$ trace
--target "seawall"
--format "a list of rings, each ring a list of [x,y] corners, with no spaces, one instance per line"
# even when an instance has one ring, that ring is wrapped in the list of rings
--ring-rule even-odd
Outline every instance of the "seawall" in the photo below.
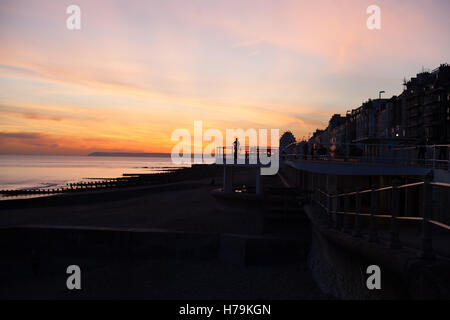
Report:
[[[358,239],[348,234],[332,229],[313,211],[317,208],[305,204],[304,209],[312,223],[312,244],[309,256],[309,265],[316,282],[323,292],[330,294],[337,298],[344,299],[450,299],[450,265],[448,261],[436,260],[431,261],[420,259],[415,251],[403,249],[392,250],[380,243],[371,243],[364,239]],[[381,270],[381,290],[369,290],[366,285],[366,281],[369,275],[365,272],[370,265],[378,265]]]

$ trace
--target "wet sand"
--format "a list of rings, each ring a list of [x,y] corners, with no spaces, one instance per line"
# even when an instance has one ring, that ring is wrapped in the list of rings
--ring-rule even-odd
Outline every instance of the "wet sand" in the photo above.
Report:
[[[114,194],[110,195],[110,200],[101,202],[62,206],[11,209],[3,209],[0,215],[1,219],[0,226],[9,226],[34,224],[63,226],[116,227],[157,228],[194,232],[220,232],[243,233],[253,233],[257,231],[249,219],[241,214],[226,213],[216,209],[215,199],[210,195],[210,190],[219,187],[209,185],[210,179],[194,187],[189,186],[181,190],[150,193],[146,195],[123,200],[114,200]]]

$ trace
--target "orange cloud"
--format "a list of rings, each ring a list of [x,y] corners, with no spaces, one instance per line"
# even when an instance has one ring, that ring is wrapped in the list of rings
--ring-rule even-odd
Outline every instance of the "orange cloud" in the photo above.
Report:
[[[226,128],[286,128],[301,136],[325,126],[330,116],[338,112],[342,113],[370,97],[381,87],[389,94],[397,94],[403,78],[424,65],[435,66],[442,62],[450,48],[448,41],[442,41],[443,31],[450,27],[445,15],[449,6],[445,1],[416,2],[380,1],[382,12],[382,30],[373,33],[365,27],[367,1],[233,1],[134,1],[125,5],[117,2],[78,0],[83,16],[82,31],[70,32],[65,29],[65,3],[41,0],[36,2],[3,1],[0,5],[0,39],[2,46],[0,53],[0,128],[3,151],[16,152],[85,153],[91,150],[118,150],[152,152],[168,152],[171,148],[170,134],[174,129],[185,128],[191,130],[194,120],[203,120],[205,127]],[[27,138],[13,135],[28,132],[40,135]]]

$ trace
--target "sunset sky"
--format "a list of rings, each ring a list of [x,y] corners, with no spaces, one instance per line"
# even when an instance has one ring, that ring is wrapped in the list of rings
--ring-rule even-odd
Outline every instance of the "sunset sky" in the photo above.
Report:
[[[169,152],[174,144],[170,139],[172,131],[178,128],[193,130],[193,120],[202,120],[205,128],[278,128],[282,131],[290,129],[299,140],[316,129],[325,127],[331,115],[355,108],[369,98],[377,98],[379,90],[386,90],[385,97],[401,93],[403,77],[409,78],[424,68],[431,69],[449,61],[450,0],[333,1],[195,0],[158,1],[80,0],[0,0],[0,153],[31,154],[85,154],[94,151]],[[70,31],[66,27],[66,7],[76,3],[81,9],[81,30]],[[368,30],[366,9],[371,3],[381,7],[381,30]]]

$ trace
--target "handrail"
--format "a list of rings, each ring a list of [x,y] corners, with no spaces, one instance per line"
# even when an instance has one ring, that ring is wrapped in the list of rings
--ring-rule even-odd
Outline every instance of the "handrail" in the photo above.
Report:
[[[359,213],[351,211],[347,212],[341,211],[334,211],[330,210],[329,213],[334,214],[340,214],[357,215],[357,214],[361,216],[371,216],[371,214],[369,213]],[[403,220],[417,221],[421,221],[424,219],[421,217],[401,216],[400,217],[396,217],[396,219]],[[394,216],[390,215],[384,215],[378,214],[374,216],[377,218],[391,218]],[[443,225],[447,227],[445,228],[450,228],[450,226],[446,226],[445,224],[437,222],[435,223],[438,224]],[[327,210],[327,209],[323,204],[319,203],[318,204],[322,207]]]
[[[435,225],[445,229],[450,230],[450,226],[443,223],[441,223],[437,221],[433,220],[429,220],[429,222]]]
[[[370,217],[370,224],[369,241],[378,241],[376,227],[374,220],[382,218],[391,220],[390,247],[396,249],[401,247],[399,235],[399,230],[398,221],[414,221],[422,223],[422,258],[433,258],[431,225],[446,230],[450,230],[450,225],[440,221],[437,221],[431,218],[432,206],[432,190],[433,186],[442,187],[450,187],[449,183],[431,182],[432,175],[427,175],[423,181],[399,185],[398,180],[394,180],[392,186],[377,188],[374,186],[370,189],[339,193],[335,193],[331,194],[319,188],[316,188],[316,196],[313,195],[312,201],[319,205],[323,212],[327,214],[329,223],[339,230],[346,232],[350,232],[350,226],[349,217],[353,217],[354,221],[353,228],[353,236],[357,237],[361,237],[361,230],[360,217]],[[423,214],[421,217],[405,216],[400,216],[400,198],[399,189],[413,188],[418,186],[423,186]],[[392,193],[391,208],[391,214],[376,214],[376,208],[377,204],[374,195],[381,191],[388,191],[389,189]],[[360,194],[371,193],[370,200],[370,213],[365,212],[362,214],[360,205],[361,201]],[[355,211],[348,211],[349,197],[356,196],[355,203]],[[344,197],[344,210],[339,210],[340,197]],[[334,222],[332,217],[334,214],[335,217]],[[341,223],[344,218],[344,224]],[[333,205],[333,198],[335,201]]]
[[[318,142],[303,141],[297,142],[298,141],[291,143],[283,147],[279,147],[287,149],[293,146],[299,145],[305,143],[309,144],[313,144],[335,146],[342,145],[347,146],[372,146],[395,147],[404,147],[408,148],[415,147],[426,147],[430,148],[435,147],[449,147],[450,149],[450,144],[403,144],[397,143],[399,144],[389,143],[384,144],[382,143],[376,143],[354,142],[342,142],[338,143]]]
[[[425,183],[422,181],[420,182],[413,183],[407,184],[403,184],[405,185],[398,186],[398,189],[406,188],[414,186],[422,185]]]
[[[445,187],[450,187],[450,184],[449,183],[435,182],[430,182],[431,185],[433,185]]]
[[[386,143],[354,142],[338,142],[334,143],[315,141],[302,141],[291,143],[285,146],[280,146],[281,155],[286,158],[295,157],[295,159],[306,161],[316,160],[331,161],[348,161],[362,163],[390,163],[411,166],[441,168],[445,168],[450,171],[450,162],[449,158],[450,148],[450,144],[440,144],[432,145],[420,144]]]
[[[332,156],[326,155],[321,155],[319,154],[315,155],[307,154],[308,160],[337,160],[335,159],[342,160],[350,159],[363,160],[400,160],[412,162],[438,162],[447,163],[450,161],[437,158],[412,158],[414,157],[403,158],[399,156],[395,157],[390,157],[386,156],[382,157],[376,157],[372,155],[359,156],[355,155],[351,155],[347,156],[343,155],[336,155]],[[288,154],[284,154],[284,156],[298,157],[305,154],[290,153]]]
[[[362,194],[369,193],[373,191],[376,192],[384,191],[388,190],[392,190],[392,186],[385,186],[387,187],[383,187],[372,190],[373,189],[366,189],[364,190],[345,193],[335,194],[329,194],[324,191],[320,189],[317,190],[321,193],[322,193],[328,197],[334,198],[344,196],[350,196],[358,194],[356,193]],[[411,183],[398,186],[397,188],[400,189],[416,186],[423,185],[424,183],[422,180],[421,182]],[[430,182],[431,185],[450,187],[450,184],[437,182]]]

